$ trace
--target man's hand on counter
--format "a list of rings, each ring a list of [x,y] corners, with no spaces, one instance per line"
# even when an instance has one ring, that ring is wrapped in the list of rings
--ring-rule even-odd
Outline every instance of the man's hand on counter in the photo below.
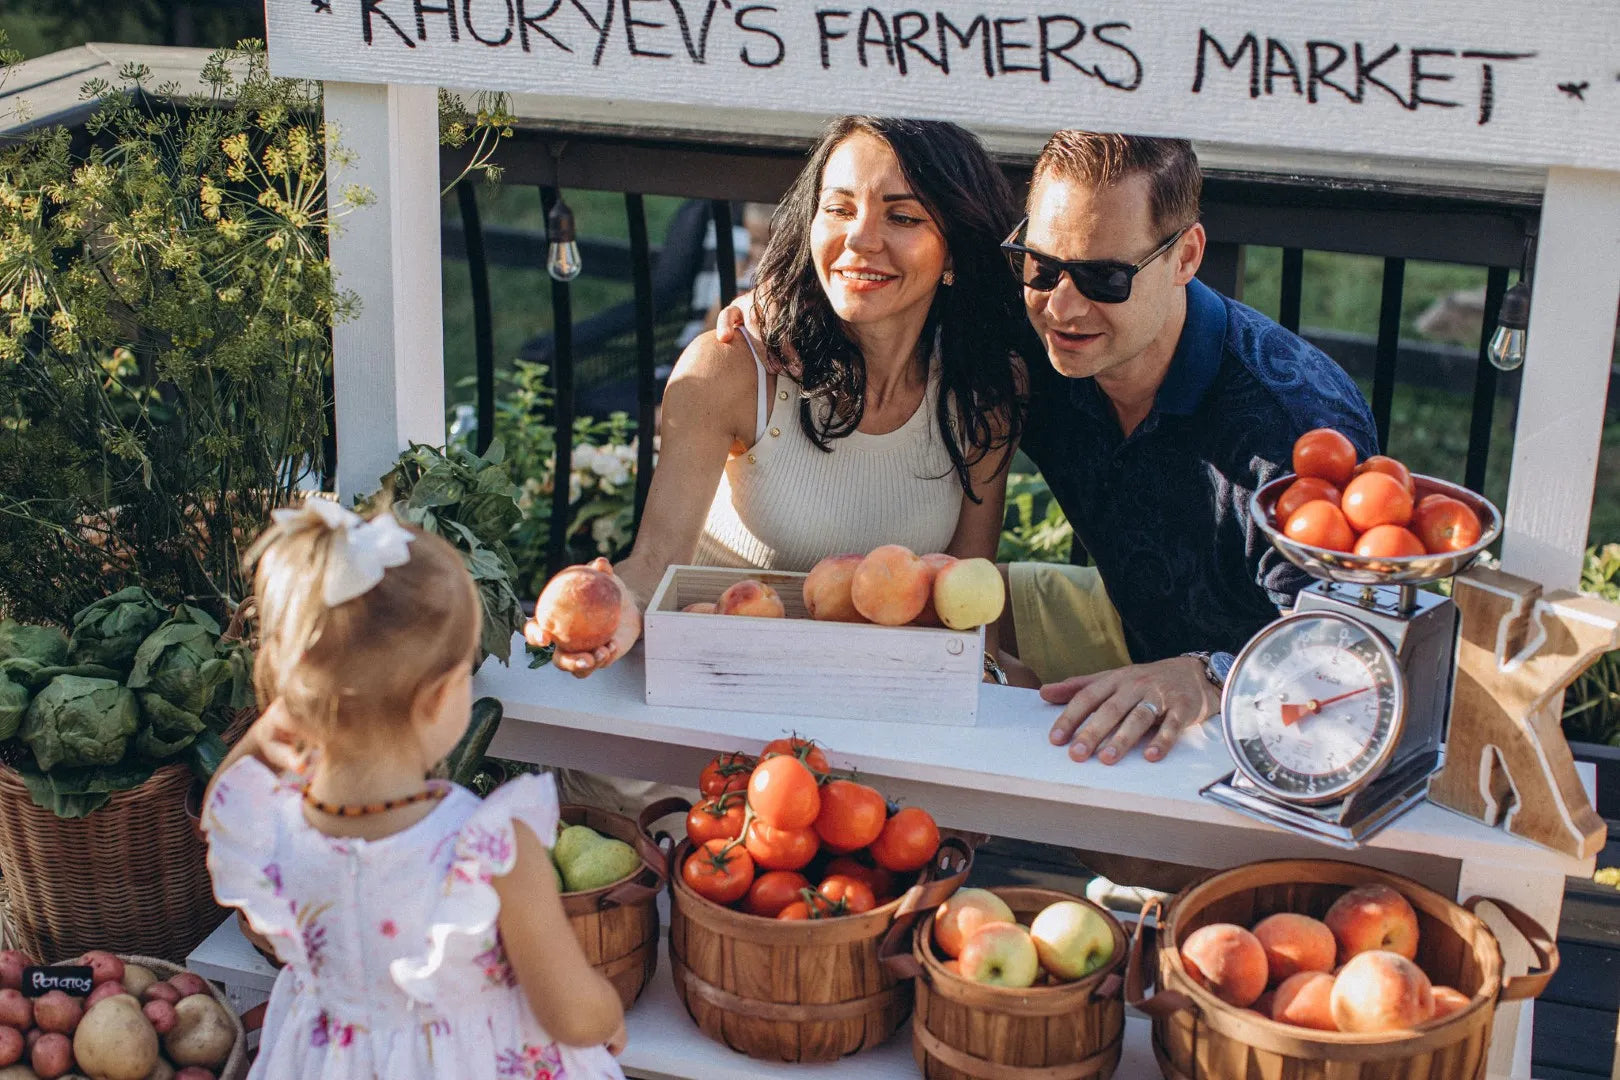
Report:
[[[1055,745],[1069,744],[1069,754],[1075,761],[1085,761],[1094,754],[1104,764],[1115,764],[1148,733],[1154,733],[1143,754],[1148,761],[1159,761],[1167,754],[1183,730],[1202,722],[1220,709],[1220,693],[1204,674],[1203,661],[1189,657],[1177,657],[1151,663],[1139,664],[1043,685],[1039,690],[1044,701],[1065,705],[1049,736]]]

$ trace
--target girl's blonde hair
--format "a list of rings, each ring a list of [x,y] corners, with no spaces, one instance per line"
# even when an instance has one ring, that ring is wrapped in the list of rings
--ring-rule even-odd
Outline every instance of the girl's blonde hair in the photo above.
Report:
[[[293,720],[318,742],[331,738],[340,723],[378,719],[406,723],[419,691],[457,666],[474,661],[481,616],[477,590],[457,551],[443,539],[410,526],[409,561],[386,570],[380,582],[356,598],[329,607],[321,598],[326,569],[340,532],[311,515],[272,527],[249,552],[248,561],[257,560],[254,582],[260,641],[252,677],[260,709],[279,698]]]

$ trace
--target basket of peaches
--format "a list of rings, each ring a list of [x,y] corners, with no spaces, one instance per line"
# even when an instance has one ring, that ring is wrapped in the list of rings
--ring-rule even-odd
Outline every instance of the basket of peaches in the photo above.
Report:
[[[1307,432],[1296,441],[1292,451],[1293,472],[1266,483],[1252,495],[1251,509],[1254,519],[1273,545],[1290,561],[1318,577],[1354,584],[1420,584],[1449,577],[1466,567],[1499,536],[1502,517],[1490,501],[1464,487],[1434,477],[1415,474],[1393,457],[1378,454],[1359,461],[1354,445],[1339,431],[1323,428]]]

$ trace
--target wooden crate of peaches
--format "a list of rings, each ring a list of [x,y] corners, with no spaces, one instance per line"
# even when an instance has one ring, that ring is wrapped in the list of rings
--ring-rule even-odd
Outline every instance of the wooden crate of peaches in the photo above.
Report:
[[[0,953],[0,1080],[48,1080],[71,1075],[97,1080],[238,1080],[247,1071],[242,1024],[206,979],[159,960],[92,951],[47,971],[58,973],[75,966],[89,969],[91,990],[82,996],[57,987],[32,998],[22,993],[24,971],[34,963],[17,950]]]

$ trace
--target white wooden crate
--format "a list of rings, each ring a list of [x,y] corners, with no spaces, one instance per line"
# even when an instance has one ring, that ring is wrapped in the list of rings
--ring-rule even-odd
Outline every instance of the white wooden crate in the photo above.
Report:
[[[809,620],[801,591],[806,574],[678,565],[668,569],[647,609],[644,626],[647,704],[880,721],[968,726],[976,723],[984,654],[983,627],[968,631],[918,627],[894,627]],[[688,613],[679,609],[695,602],[714,602],[730,584],[750,577],[768,584],[780,594],[787,619]]]

